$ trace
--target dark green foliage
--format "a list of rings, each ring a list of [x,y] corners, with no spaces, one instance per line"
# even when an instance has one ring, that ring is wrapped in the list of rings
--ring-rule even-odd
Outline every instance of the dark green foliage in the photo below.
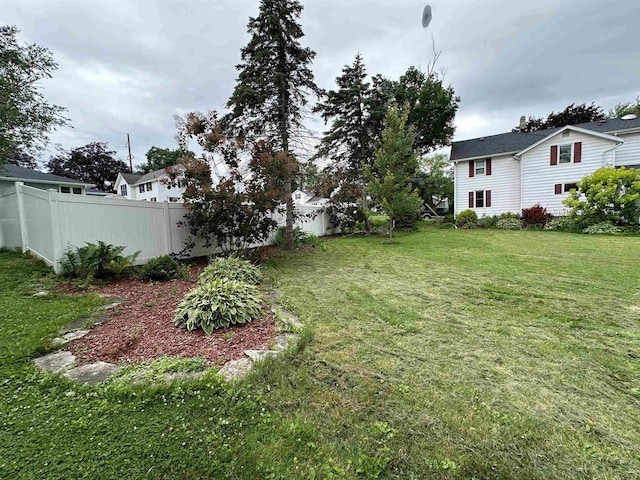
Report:
[[[532,132],[547,129],[561,127],[568,125],[574,125],[582,123],[586,123],[604,119],[605,115],[601,107],[592,102],[589,106],[585,103],[578,105],[574,103],[567,106],[563,111],[550,113],[545,120],[533,117],[529,118],[522,132]],[[512,130],[514,131],[520,131],[519,125]]]
[[[238,324],[245,324],[259,317],[262,303],[262,298],[260,292],[254,285],[226,278],[213,278],[199,283],[196,287],[187,294],[176,310],[175,325],[180,328],[185,328],[190,331],[201,328],[209,335],[214,329],[223,328]]]
[[[500,219],[500,217],[496,215],[492,216],[487,216],[479,218],[476,223],[478,227],[488,229],[495,228],[497,223]]]
[[[48,142],[48,134],[57,127],[68,124],[68,120],[63,115],[65,108],[47,103],[41,90],[40,80],[49,78],[58,67],[54,61],[51,51],[38,45],[20,45],[16,37],[20,30],[13,26],[0,26],[0,163],[17,154],[34,155],[42,151]]]
[[[570,193],[563,203],[570,208],[570,216],[579,228],[585,228],[597,224],[605,222],[621,226],[638,224],[640,213],[640,170],[610,167],[603,167],[584,177],[578,184],[578,190]]]
[[[525,227],[538,226],[543,227],[549,219],[550,215],[547,211],[545,207],[542,207],[539,203],[533,206],[528,208],[522,209],[522,213],[521,217],[523,221]]]
[[[470,209],[460,211],[456,217],[456,224],[459,226],[463,226],[469,224],[477,225],[478,219],[477,215],[475,211]]]
[[[95,185],[98,190],[105,192],[111,192],[119,172],[129,172],[129,167],[124,162],[115,158],[116,151],[109,151],[107,143],[95,142],[89,144],[58,155],[50,158],[46,165],[49,172],[91,184]]]
[[[182,276],[182,267],[174,258],[169,255],[165,255],[163,256],[155,257],[148,261],[141,269],[142,276],[147,280],[156,281],[167,281],[176,279]]]
[[[453,205],[453,193],[454,189],[453,176],[453,171],[446,155],[442,154],[436,154],[433,156],[420,159],[420,169],[416,176],[412,180],[412,182],[419,193],[420,197],[424,203],[425,207],[429,207],[426,211],[432,214],[436,209],[440,203],[446,199],[450,199],[450,210]]]
[[[303,115],[310,94],[319,94],[320,90],[315,83],[311,65],[316,53],[310,49],[301,45],[300,41],[304,35],[299,20],[303,8],[299,0],[261,0],[258,17],[250,18],[248,26],[249,42],[241,51],[241,62],[237,67],[239,74],[235,88],[227,106],[232,111],[226,120],[236,132],[252,140],[262,139],[270,143],[275,151],[289,158],[291,165],[285,178],[283,190],[286,203],[286,233],[285,244],[287,249],[293,249],[293,226],[295,213],[291,196],[293,180],[297,170],[296,149],[300,147],[301,134],[304,130]]]
[[[315,246],[320,243],[320,239],[316,235],[306,232],[300,227],[295,227],[293,232],[294,238],[294,244],[296,247],[307,246]],[[275,240],[277,246],[282,247],[284,246],[284,239],[285,231],[284,227],[280,227],[277,231]]]
[[[365,173],[369,181],[367,188],[371,195],[373,202],[378,203],[389,218],[390,223],[389,236],[391,242],[393,229],[396,222],[402,222],[404,228],[416,223],[422,202],[412,184],[411,179],[415,177],[418,169],[418,159],[413,147],[414,134],[406,128],[407,112],[402,112],[395,106],[388,110],[382,138],[377,149],[373,167],[365,167]]]
[[[112,276],[120,276],[124,271],[132,266],[140,252],[136,252],[132,255],[124,256],[122,253],[126,247],[107,244],[101,241],[96,244],[86,242],[86,246],[66,250],[61,261],[62,273],[66,277],[79,279],[86,284],[91,283],[94,279],[102,279]]]
[[[147,162],[140,167],[140,173],[147,173],[177,165],[181,159],[185,157],[194,158],[195,154],[191,151],[178,148],[174,150],[166,148],[160,148],[152,146],[146,154]]]
[[[210,263],[201,274],[199,280],[202,284],[216,279],[225,278],[255,285],[259,284],[262,279],[262,274],[259,268],[247,261],[236,257],[231,256],[229,257],[219,257],[212,259]]]

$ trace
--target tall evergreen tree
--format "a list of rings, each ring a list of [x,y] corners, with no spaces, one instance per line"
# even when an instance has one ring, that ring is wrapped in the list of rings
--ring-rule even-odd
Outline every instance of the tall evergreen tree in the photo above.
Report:
[[[414,150],[414,144],[415,134],[412,129],[406,127],[408,112],[402,112],[394,105],[388,109],[385,121],[385,127],[382,133],[382,137],[376,152],[373,166],[364,169],[369,180],[368,189],[374,201],[378,202],[389,217],[389,240],[393,240],[393,229],[396,221],[416,220],[422,204],[418,191],[412,186],[412,179],[417,176],[419,165],[418,156]]]
[[[356,220],[367,220],[366,212],[358,211],[354,214],[353,204],[358,203],[366,210],[366,182],[363,174],[365,165],[372,165],[376,138],[372,134],[370,115],[371,88],[370,83],[366,82],[367,74],[361,55],[357,54],[352,65],[344,66],[341,76],[336,78],[337,89],[325,92],[322,101],[314,108],[314,112],[319,113],[326,123],[331,122],[331,126],[324,134],[315,157],[328,159],[330,163],[324,168],[324,181],[320,187],[324,195],[329,196],[333,217],[338,226],[344,229]]]
[[[315,83],[310,66],[315,56],[315,52],[301,45],[300,40],[304,34],[298,21],[303,8],[298,0],[261,0],[258,16],[249,20],[248,33],[252,36],[249,42],[241,51],[241,62],[237,67],[239,74],[236,86],[227,106],[232,110],[228,119],[230,124],[249,138],[267,140],[279,151],[288,156],[290,176],[285,181],[284,189],[287,200],[286,213],[285,245],[286,249],[294,249],[293,236],[294,207],[291,195],[293,178],[297,169],[294,147],[299,145],[304,109],[308,102],[308,94],[321,92]]]

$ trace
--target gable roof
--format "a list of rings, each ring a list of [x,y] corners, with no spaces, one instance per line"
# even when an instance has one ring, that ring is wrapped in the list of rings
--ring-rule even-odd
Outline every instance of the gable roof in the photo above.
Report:
[[[142,175],[135,174],[131,173],[119,172],[119,175],[121,175],[127,184],[132,185],[136,183],[142,176]]]
[[[566,127],[562,127],[525,133],[517,132],[511,132],[461,141],[453,142],[450,160],[454,161],[479,158],[500,154],[514,154],[522,151]],[[573,127],[598,133],[611,134],[629,130],[640,129],[640,117],[631,120],[611,119],[575,125]]]
[[[614,142],[619,144],[624,143],[624,140],[618,137],[606,134],[585,129],[575,126],[565,126],[551,133],[546,137],[540,140],[521,151],[516,154],[518,158],[538,146],[552,137],[560,134],[565,131],[575,131],[575,132],[593,136],[606,140]]]
[[[26,181],[42,183],[59,184],[85,186],[95,186],[92,184],[57,175],[43,172],[11,164],[5,164],[0,166],[0,179],[16,181]]]
[[[118,173],[121,175],[128,185],[134,186],[146,183],[162,177],[166,175],[166,169],[161,169],[144,174],[136,174],[121,172]],[[181,168],[181,165],[176,166]]]

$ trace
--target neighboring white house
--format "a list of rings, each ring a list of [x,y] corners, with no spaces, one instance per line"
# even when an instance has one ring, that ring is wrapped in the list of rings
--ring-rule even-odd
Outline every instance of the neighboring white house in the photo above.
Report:
[[[0,188],[11,186],[16,182],[21,182],[25,185],[43,190],[54,190],[60,193],[76,195],[91,195],[102,196],[107,195],[103,192],[99,192],[93,188],[95,185],[60,176],[10,164],[4,164],[0,166]]]
[[[295,205],[304,206],[323,206],[327,203],[328,199],[315,195],[314,192],[306,191],[299,189],[292,192],[292,197]]]
[[[134,200],[158,202],[182,202],[182,196],[184,192],[184,188],[181,184],[180,178],[172,182],[165,169],[161,169],[142,175],[119,172],[114,186],[116,193],[122,197]],[[175,168],[182,168],[184,171],[184,167],[179,166]]]
[[[617,119],[612,119],[527,133],[513,132],[456,142],[452,143],[451,160],[454,165],[454,214],[469,208],[475,210],[479,217],[494,215],[506,212],[517,212],[537,204],[544,206],[552,213],[559,214],[565,210],[562,201],[583,177],[603,166],[620,166],[640,168],[640,118],[632,115]]]

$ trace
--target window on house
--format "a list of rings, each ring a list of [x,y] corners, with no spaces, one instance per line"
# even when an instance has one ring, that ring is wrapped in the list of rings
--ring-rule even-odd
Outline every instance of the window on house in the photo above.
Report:
[[[145,191],[145,184],[143,184],[139,186],[139,193],[144,193]]]
[[[179,201],[181,199],[178,197],[170,197],[169,200],[170,202],[175,203]]]
[[[476,191],[475,194],[475,207],[478,208],[483,208],[485,204],[484,199],[485,198],[484,191]]]
[[[181,188],[182,186],[181,180],[179,178],[177,181],[177,188]]]
[[[565,184],[563,189],[565,193],[569,192],[572,190],[577,190],[578,188],[576,183],[567,183]]]
[[[150,200],[151,202],[155,202],[157,201],[156,197],[152,197]]]
[[[127,186],[128,185],[124,184],[120,186],[120,192],[121,196],[127,197]]]
[[[62,193],[69,194],[71,193],[71,188],[67,186],[61,186],[60,188],[60,192]]]
[[[295,193],[295,199],[301,199],[301,194],[297,193],[296,195]]]
[[[560,145],[559,148],[559,163],[571,163],[572,159],[572,145],[570,144],[566,144],[564,145]]]
[[[73,190],[73,194],[80,195],[82,194],[82,188],[80,187],[73,187],[72,192]]]
[[[475,174],[478,175],[484,175],[486,171],[486,162],[485,160],[475,161]]]
[[[146,183],[146,191],[152,191],[152,183],[150,182],[148,183]]]

